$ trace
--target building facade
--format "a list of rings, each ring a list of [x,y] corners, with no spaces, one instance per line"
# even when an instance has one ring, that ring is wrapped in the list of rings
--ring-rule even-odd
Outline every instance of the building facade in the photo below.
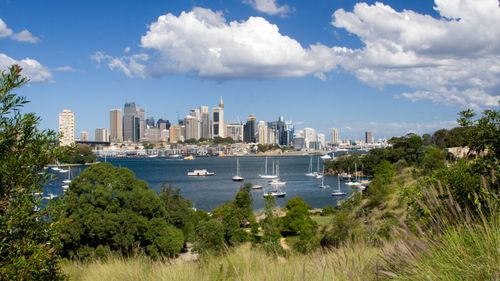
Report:
[[[221,137],[222,138],[226,137],[225,130],[226,127],[224,121],[224,104],[222,98],[220,100],[219,107],[214,107],[212,110],[212,136],[213,138],[217,137]]]
[[[374,139],[373,134],[371,131],[366,131],[365,134],[365,143],[370,144],[370,143],[374,143]]]
[[[95,128],[95,133],[94,138],[96,142],[107,142],[109,141],[108,134],[108,130],[105,128],[97,128],[96,130]]]
[[[239,142],[243,141],[244,137],[244,126],[241,124],[228,124],[226,125],[226,129],[227,137],[228,137],[232,138],[235,142]]]
[[[119,109],[111,109],[110,112],[110,142],[113,143],[122,143],[123,141],[123,114],[121,110]]]
[[[80,141],[84,141],[85,142],[89,141],[89,135],[88,131],[82,131],[80,134]]]
[[[249,143],[255,143],[257,142],[256,137],[256,119],[255,115],[249,115],[247,121],[244,126],[243,137],[244,142]]]
[[[68,109],[64,109],[59,115],[58,126],[59,124],[59,131],[61,134],[59,141],[61,145],[71,145],[75,143],[75,113]]]
[[[332,144],[337,145],[335,144],[340,144],[339,131],[337,128],[333,128],[332,131]]]

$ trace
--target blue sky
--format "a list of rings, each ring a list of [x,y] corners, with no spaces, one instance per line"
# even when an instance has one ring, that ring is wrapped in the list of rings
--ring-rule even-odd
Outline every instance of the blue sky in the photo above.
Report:
[[[366,130],[373,131],[376,138],[404,134],[411,131],[422,133],[453,126],[459,110],[470,106],[479,110],[498,105],[500,85],[500,12],[498,0],[383,1],[379,3],[342,0],[293,1],[281,0],[183,1],[62,1],[18,1],[0,0],[0,69],[14,62],[22,65],[33,82],[18,91],[32,101],[25,109],[42,116],[42,128],[57,129],[57,113],[66,108],[72,109],[77,115],[77,133],[87,129],[92,135],[95,128],[109,126],[109,108],[122,108],[125,101],[134,101],[156,118],[176,119],[176,111],[182,118],[189,109],[203,105],[216,106],[221,95],[225,100],[227,120],[244,120],[250,114],[255,114],[259,120],[275,120],[281,115],[296,123],[296,128],[313,127],[328,135],[331,128],[339,128],[342,138],[361,138]]]

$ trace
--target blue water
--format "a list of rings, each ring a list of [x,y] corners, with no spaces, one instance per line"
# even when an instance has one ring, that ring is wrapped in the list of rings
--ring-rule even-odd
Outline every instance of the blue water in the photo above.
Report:
[[[163,186],[170,185],[180,189],[181,195],[193,202],[196,208],[208,211],[219,205],[232,200],[243,183],[239,182],[234,182],[230,179],[236,174],[236,157],[220,157],[198,158],[190,161],[159,158],[110,158],[106,160],[114,165],[131,169],[137,177],[148,182],[150,187],[159,192]],[[280,188],[287,193],[286,198],[276,198],[277,206],[285,206],[287,201],[295,197],[302,197],[311,207],[320,208],[331,205],[335,206],[338,200],[347,198],[353,190],[341,181],[341,190],[345,192],[345,196],[334,197],[330,194],[337,186],[337,176],[326,176],[324,182],[332,188],[326,189],[320,189],[321,179],[305,176],[309,166],[309,156],[298,156],[296,157],[268,157],[268,168],[270,174],[273,161],[280,164],[280,178],[288,184]],[[265,157],[240,157],[240,174],[245,178],[245,182],[262,185],[266,191],[274,189],[267,184],[267,180],[259,178],[258,174],[264,174]],[[260,209],[264,208],[263,194],[264,190],[252,190],[253,204],[254,209]],[[59,174],[60,179],[51,183],[46,190],[55,194],[61,194],[63,190],[60,189],[61,181],[66,178],[68,174]],[[196,169],[205,169],[215,172],[215,176],[205,177],[188,177],[187,172]],[[72,167],[72,175],[76,176],[85,167]],[[314,159],[313,168],[316,169],[316,159]]]

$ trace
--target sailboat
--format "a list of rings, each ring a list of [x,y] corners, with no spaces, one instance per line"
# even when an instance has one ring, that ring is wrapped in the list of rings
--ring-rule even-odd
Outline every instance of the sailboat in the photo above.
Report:
[[[320,170],[319,166],[320,168],[320,157],[318,157],[317,167],[317,171],[315,175],[317,179],[323,178],[323,174],[321,174],[319,168]]]
[[[71,168],[69,168],[68,171],[68,178],[62,181],[63,183],[62,188],[65,192],[69,187],[70,182],[71,184]]]
[[[345,184],[353,187],[357,187],[361,186],[361,184],[358,180],[357,165],[355,162],[355,180],[350,182],[348,182]]]
[[[345,192],[342,192],[340,189],[340,175],[337,175],[337,189],[333,192],[330,194],[333,196],[341,196],[345,195]]]
[[[321,188],[330,188],[330,187],[329,185],[325,185],[324,182],[324,177],[322,177],[321,185],[318,186]],[[323,167],[323,176],[324,174],[324,165]]]
[[[274,186],[281,186],[286,185],[286,182],[281,181],[279,177],[279,160],[278,163],[276,167],[276,178],[269,182],[269,185]]]
[[[316,174],[312,172],[312,156],[311,154],[310,159],[309,168],[308,173],[304,174],[307,176],[312,177],[316,176]]]
[[[237,160],[237,168],[236,175],[232,177],[232,181],[242,181],[245,179],[241,176],[240,175],[239,159],[238,157]]]
[[[265,173],[261,175],[259,175],[260,178],[269,179],[273,179],[277,178],[277,174],[276,176],[273,172],[273,174],[269,174],[267,173],[268,163],[268,157],[266,157],[265,160]]]

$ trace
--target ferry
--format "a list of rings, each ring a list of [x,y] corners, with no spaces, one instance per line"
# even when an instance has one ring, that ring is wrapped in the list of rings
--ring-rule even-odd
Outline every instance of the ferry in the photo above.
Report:
[[[210,172],[205,169],[200,169],[202,170],[198,170],[190,171],[186,174],[189,176],[212,176],[216,174],[214,172]]]

